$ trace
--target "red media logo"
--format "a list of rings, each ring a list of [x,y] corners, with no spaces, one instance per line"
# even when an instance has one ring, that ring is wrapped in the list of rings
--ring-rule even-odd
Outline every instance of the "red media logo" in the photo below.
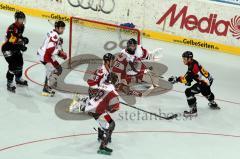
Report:
[[[162,17],[158,20],[156,24],[160,24],[166,20],[166,18],[170,16],[170,20],[169,25],[170,27],[174,26],[177,21],[181,18],[180,29],[186,29],[190,31],[197,29],[198,29],[199,32],[204,33],[211,34],[215,34],[218,36],[227,36],[229,28],[230,28],[230,32],[232,33],[235,38],[240,39],[240,18],[239,16],[235,16],[235,18],[232,18],[231,23],[227,20],[218,20],[218,15],[216,14],[211,14],[207,17],[203,17],[199,19],[196,15],[187,14],[188,10],[188,6],[184,6],[177,14],[176,12],[177,4],[173,4]]]
[[[235,39],[240,39],[240,16],[235,16],[235,17],[231,19],[230,28],[230,32],[232,33],[233,37],[237,38]]]

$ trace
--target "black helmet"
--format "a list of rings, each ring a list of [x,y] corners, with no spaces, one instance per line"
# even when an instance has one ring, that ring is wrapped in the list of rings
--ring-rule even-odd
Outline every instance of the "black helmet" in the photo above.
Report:
[[[64,27],[65,27],[65,22],[61,21],[56,21],[55,24],[55,28]]]
[[[132,38],[128,40],[127,43],[127,49],[126,49],[129,54],[134,55],[135,53],[136,47],[133,51],[132,48],[130,48],[131,45],[135,45],[136,46],[138,44],[136,40],[133,38]]]
[[[193,53],[190,51],[185,51],[182,55],[183,58],[193,58]]]
[[[25,19],[26,18],[25,14],[21,11],[16,11],[14,16],[16,20],[17,19]]]
[[[114,55],[110,53],[106,53],[103,57],[103,60],[106,61],[114,60],[115,58],[115,56]]]
[[[133,45],[137,45],[137,41],[133,38],[129,39],[127,42],[127,46]]]

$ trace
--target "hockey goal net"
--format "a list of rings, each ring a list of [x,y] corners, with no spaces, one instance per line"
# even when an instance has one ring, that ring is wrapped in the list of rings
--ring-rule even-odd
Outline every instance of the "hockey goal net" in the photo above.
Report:
[[[131,38],[135,38],[140,45],[140,32],[138,29],[121,26],[114,24],[107,23],[93,20],[85,19],[77,17],[70,17],[70,23],[69,46],[69,66],[71,67],[75,60],[80,59],[75,57],[83,55],[94,55],[100,58],[107,52],[114,54],[119,52],[126,47],[127,40]]]

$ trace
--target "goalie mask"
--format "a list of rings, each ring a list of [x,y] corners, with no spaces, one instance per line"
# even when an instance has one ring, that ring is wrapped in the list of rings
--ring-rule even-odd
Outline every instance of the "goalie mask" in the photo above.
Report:
[[[127,45],[127,49],[126,50],[129,54],[134,55],[137,47],[137,41],[134,39],[132,38],[128,40]]]

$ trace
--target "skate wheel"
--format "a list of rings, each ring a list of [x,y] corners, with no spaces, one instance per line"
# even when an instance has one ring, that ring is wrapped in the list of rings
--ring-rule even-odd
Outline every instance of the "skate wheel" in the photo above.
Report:
[[[98,150],[97,153],[100,154],[107,155],[111,155],[111,152],[106,151],[102,150]]]

